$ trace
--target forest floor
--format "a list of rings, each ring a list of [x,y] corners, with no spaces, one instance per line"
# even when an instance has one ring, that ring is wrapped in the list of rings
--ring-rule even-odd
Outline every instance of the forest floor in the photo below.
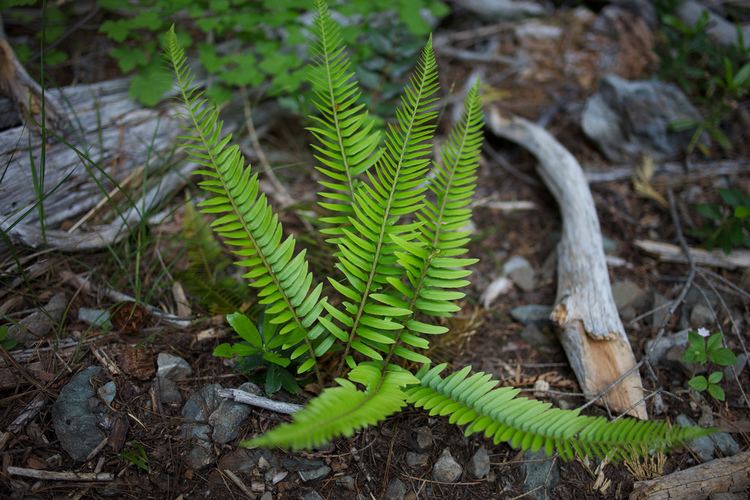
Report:
[[[0,255],[0,317],[5,324],[48,325],[45,338],[0,352],[0,496],[12,498],[306,498],[562,498],[628,498],[634,483],[750,449],[750,373],[745,346],[750,343],[750,276],[748,268],[699,266],[693,279],[689,264],[665,262],[634,245],[639,239],[679,244],[666,193],[671,189],[683,232],[697,226],[696,204],[718,202],[717,189],[735,187],[750,193],[750,150],[743,118],[726,132],[735,145],[732,152],[676,158],[685,170],[665,175],[646,176],[647,189],[637,182],[643,158],[608,159],[580,129],[585,100],[595,93],[605,72],[633,80],[649,78],[658,63],[653,53],[656,36],[634,13],[593,12],[578,8],[520,23],[500,23],[486,38],[495,54],[528,56],[521,70],[462,60],[462,54],[446,55],[436,43],[443,88],[458,91],[475,68],[481,66],[487,105],[540,123],[574,154],[587,172],[627,172],[613,180],[592,180],[590,186],[599,216],[615,299],[637,361],[642,359],[669,304],[692,279],[686,298],[667,319],[665,354],[641,369],[649,416],[674,422],[686,419],[726,431],[720,439],[654,457],[617,464],[540,458],[473,436],[466,438],[460,428],[413,408],[316,452],[289,453],[239,448],[238,443],[287,420],[286,416],[259,409],[225,408],[243,415],[230,440],[196,451],[186,411],[192,403],[194,420],[206,420],[219,404],[215,384],[264,391],[264,378],[211,355],[214,347],[232,336],[221,314],[188,294],[187,304],[180,302],[186,287],[178,278],[187,265],[184,200],[199,191],[191,184],[161,207],[166,216],[152,225],[139,225],[130,237],[100,252],[70,252],[14,246]],[[556,293],[555,248],[562,228],[558,207],[535,173],[534,157],[487,131],[478,181],[470,256],[478,258],[461,312],[448,322],[452,333],[433,341],[431,359],[485,371],[531,396],[567,409],[586,403],[549,320],[523,306],[553,306]],[[302,120],[291,118],[275,123],[262,138],[263,149],[282,164],[275,172],[296,203],[279,211],[286,230],[296,234],[308,252],[317,277],[325,276],[333,257],[307,231],[301,218],[315,212],[317,182]],[[722,383],[726,401],[719,401],[686,386],[693,369],[681,361],[686,330],[720,331],[740,359]],[[53,420],[67,416],[56,403],[64,389],[97,401],[88,412],[100,434],[58,437]],[[433,469],[447,450],[463,470],[458,482],[438,481]],[[458,24],[435,35],[459,44],[477,28]],[[304,404],[317,388],[308,386],[295,396],[279,390],[270,398]],[[101,443],[80,460],[73,460],[69,449],[95,438]],[[50,472],[112,473],[98,481],[84,475],[56,481]],[[493,297],[487,295],[490,285],[505,276],[511,285]],[[164,315],[183,315],[195,318],[186,326],[169,325]],[[523,269],[506,276],[502,264],[515,256]],[[39,479],[9,472],[9,466],[41,471]],[[112,289],[138,298],[138,305],[113,299]],[[717,168],[728,163],[741,166],[732,173],[716,175]],[[452,105],[446,105],[441,132],[449,126]],[[607,409],[591,405],[586,413],[607,416]],[[106,326],[90,316],[107,313]],[[692,248],[702,243],[688,236]],[[490,473],[476,473],[487,464]]]

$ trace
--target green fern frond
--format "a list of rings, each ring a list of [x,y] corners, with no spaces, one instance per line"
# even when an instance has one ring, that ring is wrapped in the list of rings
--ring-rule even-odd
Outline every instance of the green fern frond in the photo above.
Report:
[[[293,360],[305,354],[310,357],[300,365],[299,371],[303,372],[317,366],[313,347],[307,335],[321,313],[325,299],[321,299],[322,284],[312,288],[313,278],[303,251],[295,255],[295,240],[291,235],[284,239],[282,226],[267,200],[265,194],[260,193],[258,175],[252,173],[237,145],[230,145],[231,135],[222,138],[222,126],[217,109],[207,106],[201,92],[193,88],[193,79],[183,51],[172,28],[165,37],[167,58],[175,74],[187,115],[191,122],[193,135],[181,136],[182,145],[192,160],[202,167],[196,172],[204,177],[199,185],[212,196],[200,204],[201,212],[217,217],[211,224],[214,231],[222,237],[227,244],[236,248],[233,252],[240,258],[236,264],[249,270],[244,276],[249,279],[272,322],[280,326],[280,334],[285,336],[284,348],[295,348],[292,355]]]
[[[388,297],[379,299],[372,294],[387,284],[387,278],[401,274],[396,264],[394,237],[409,239],[417,226],[413,223],[402,223],[399,219],[417,211],[421,206],[425,188],[423,181],[429,165],[430,140],[433,136],[436,124],[435,95],[438,88],[436,63],[430,39],[423,50],[417,67],[404,91],[397,113],[397,125],[389,125],[386,135],[384,151],[375,166],[374,173],[368,172],[369,183],[364,183],[355,195],[354,216],[350,218],[352,230],[346,230],[338,242],[339,260],[337,266],[345,276],[347,284],[330,279],[333,286],[345,299],[343,311],[325,307],[342,326],[338,326],[330,320],[326,326],[330,334],[345,343],[343,362],[352,348],[370,359],[380,360],[394,342],[394,332],[401,329],[400,323],[391,319],[410,314],[409,310],[388,305]]]
[[[396,365],[388,365],[383,373],[380,363],[362,362],[349,372],[348,379],[336,379],[340,386],[326,389],[316,398],[312,400],[301,410],[293,415],[293,422],[282,425],[257,438],[243,442],[242,446],[257,447],[278,447],[296,450],[318,447],[339,436],[350,436],[358,429],[377,424],[388,416],[397,412],[405,406],[405,396],[402,387],[420,382],[411,373]],[[355,383],[363,385],[366,389],[360,390]]]
[[[481,432],[495,443],[508,442],[512,447],[534,451],[544,449],[547,455],[557,452],[563,459],[571,459],[576,456],[591,456],[619,460],[638,453],[680,445],[702,435],[710,434],[713,430],[694,427],[671,427],[668,423],[624,418],[611,422],[602,417],[581,416],[577,410],[564,410],[552,407],[549,403],[517,397],[519,390],[509,387],[497,388],[498,381],[491,379],[491,375],[481,372],[469,375],[471,367],[467,367],[444,378],[439,377],[447,365],[443,364],[430,369],[423,369],[416,375],[420,380],[420,385],[406,389],[407,400],[416,406],[428,410],[430,415],[449,416],[450,423],[466,425],[465,435]]]
[[[314,28],[316,42],[311,49],[314,65],[311,70],[310,77],[315,97],[313,101],[321,116],[311,118],[314,125],[308,128],[319,143],[312,146],[316,152],[315,157],[320,164],[316,169],[327,178],[320,183],[325,188],[319,194],[323,200],[319,204],[333,214],[320,219],[331,226],[320,231],[335,236],[342,236],[344,228],[350,227],[349,218],[353,213],[352,207],[357,184],[357,177],[368,170],[377,160],[381,134],[373,128],[373,121],[369,118],[365,103],[359,103],[361,93],[347,57],[339,26],[333,21],[324,0],[316,0],[317,13]]]

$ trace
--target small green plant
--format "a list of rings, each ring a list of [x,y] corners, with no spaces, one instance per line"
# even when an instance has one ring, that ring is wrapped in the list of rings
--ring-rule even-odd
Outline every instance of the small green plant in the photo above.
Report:
[[[730,349],[723,346],[723,335],[717,332],[712,334],[704,327],[695,332],[688,332],[688,345],[683,355],[683,361],[704,368],[711,364],[724,367],[733,365],[736,361],[736,356]],[[687,382],[689,386],[699,392],[707,391],[712,398],[723,402],[725,398],[725,392],[719,384],[723,378],[723,373],[719,371],[712,371],[707,377],[703,375],[696,375]]]
[[[727,47],[712,40],[707,32],[710,21],[709,13],[704,11],[694,25],[688,25],[673,14],[674,6],[662,6],[662,33],[664,40],[660,52],[662,78],[674,81],[699,104],[704,114],[703,120],[686,120],[673,123],[672,128],[677,131],[694,130],[688,148],[689,153],[697,147],[701,148],[704,154],[709,154],[703,139],[705,133],[726,152],[733,150],[731,142],[722,129],[722,125],[738,107],[738,103],[750,93],[750,64],[747,60],[750,53],[738,27],[737,45]]]
[[[119,455],[121,459],[126,461],[134,465],[138,468],[146,472],[149,472],[149,458],[143,444],[138,441],[131,441],[128,447],[121,451]]]
[[[707,249],[720,248],[727,254],[734,248],[741,247],[750,248],[750,195],[737,188],[727,189],[723,188],[718,190],[724,205],[704,203],[697,206],[697,212],[707,221],[704,225],[690,231],[690,234],[702,240]]]
[[[17,345],[17,341],[14,339],[8,338],[8,326],[0,326],[0,347],[7,351],[13,349]]]
[[[383,136],[374,129],[347,56],[340,30],[323,1],[318,0],[311,83],[319,115],[312,119],[313,149],[321,179],[320,205],[329,212],[323,220],[339,274],[328,279],[330,290],[315,282],[304,251],[295,252],[295,237],[285,236],[280,221],[259,189],[259,180],[229,136],[223,136],[218,111],[207,103],[190,72],[184,52],[173,29],[166,35],[166,56],[173,69],[190,126],[183,144],[191,159],[201,165],[199,185],[210,195],[199,207],[214,218],[212,227],[232,249],[250,284],[256,291],[268,322],[277,326],[277,345],[299,374],[313,373],[323,391],[292,417],[292,421],[242,444],[249,446],[311,448],[377,423],[409,404],[426,409],[430,415],[448,416],[451,423],[466,426],[465,434],[480,432],[497,443],[506,442],[518,448],[558,453],[567,460],[579,455],[620,459],[631,454],[663,449],[712,431],[693,427],[672,427],[665,422],[645,422],[627,417],[611,423],[602,417],[581,416],[577,410],[552,409],[551,404],[521,397],[517,388],[498,388],[491,375],[466,368],[442,377],[447,365],[430,366],[428,337],[448,332],[436,320],[456,313],[474,259],[465,257],[471,234],[467,229],[476,184],[483,125],[478,82],[467,92],[462,117],[449,133],[437,161],[430,160],[438,113],[438,71],[430,37],[402,95],[395,122],[387,126]],[[262,342],[244,319],[240,331],[259,354]],[[323,357],[336,363],[333,374],[325,373]],[[332,374],[336,384],[325,387]]]
[[[284,353],[283,346],[285,338],[279,334],[279,330],[276,324],[272,323],[269,315],[262,314],[261,324],[258,328],[247,316],[241,313],[234,313],[226,316],[227,321],[243,342],[231,344],[223,343],[217,346],[213,352],[214,356],[225,358],[238,358],[240,364],[239,368],[247,372],[261,366],[266,366],[265,390],[267,394],[272,394],[283,388],[289,392],[294,393],[299,392],[299,387],[293,374],[286,370],[291,364],[288,353]]]

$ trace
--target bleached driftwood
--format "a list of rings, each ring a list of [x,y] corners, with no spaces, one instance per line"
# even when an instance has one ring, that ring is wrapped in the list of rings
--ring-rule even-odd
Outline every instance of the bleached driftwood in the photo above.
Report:
[[[695,264],[729,269],[750,267],[750,251],[744,250],[734,250],[728,254],[718,249],[710,251],[702,249],[689,248],[690,255]],[[648,240],[635,240],[634,245],[650,254],[657,255],[660,260],[668,262],[686,263],[687,261],[685,254],[679,246],[663,242]]]
[[[701,500],[711,497],[712,493],[735,492],[743,492],[750,488],[750,452],[746,451],[731,457],[717,459],[686,469],[677,471],[668,475],[651,480],[636,482],[628,500],[668,500],[672,499],[689,500]]]
[[[576,159],[544,129],[521,118],[505,119],[494,108],[488,114],[488,126],[495,135],[517,143],[531,152],[538,160],[537,171],[559,205],[563,221],[562,236],[558,246],[558,281],[556,301],[551,319],[559,326],[559,337],[585,396],[589,399],[599,398],[615,411],[629,413],[640,418],[647,418],[640,375],[636,368],[636,362],[613,298],[602,241],[601,231],[592,196],[582,169]]]
[[[292,414],[302,409],[301,405],[274,400],[253,394],[243,390],[242,389],[221,389],[217,392],[220,397],[232,400],[241,403],[257,407],[279,413],[288,414]]]

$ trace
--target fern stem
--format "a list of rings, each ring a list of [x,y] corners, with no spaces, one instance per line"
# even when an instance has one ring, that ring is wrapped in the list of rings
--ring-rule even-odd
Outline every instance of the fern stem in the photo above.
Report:
[[[228,195],[227,199],[235,213],[239,215],[238,219],[254,247],[258,250],[257,254],[280,293],[298,328],[306,332],[307,330],[303,325],[296,311],[284,290],[265,254],[261,250],[238,206],[234,197]],[[214,152],[214,148],[210,140],[206,136],[190,103],[190,99],[186,92],[187,84],[181,77],[178,66],[172,58],[172,64],[174,71],[177,76],[181,95],[188,108],[188,114],[204,148],[206,155],[219,175],[217,176],[226,192],[230,191],[225,179],[220,170],[215,167],[219,164]],[[304,340],[310,355],[315,361],[314,368],[318,383],[323,386],[323,378],[316,359],[314,349],[306,334]]]

